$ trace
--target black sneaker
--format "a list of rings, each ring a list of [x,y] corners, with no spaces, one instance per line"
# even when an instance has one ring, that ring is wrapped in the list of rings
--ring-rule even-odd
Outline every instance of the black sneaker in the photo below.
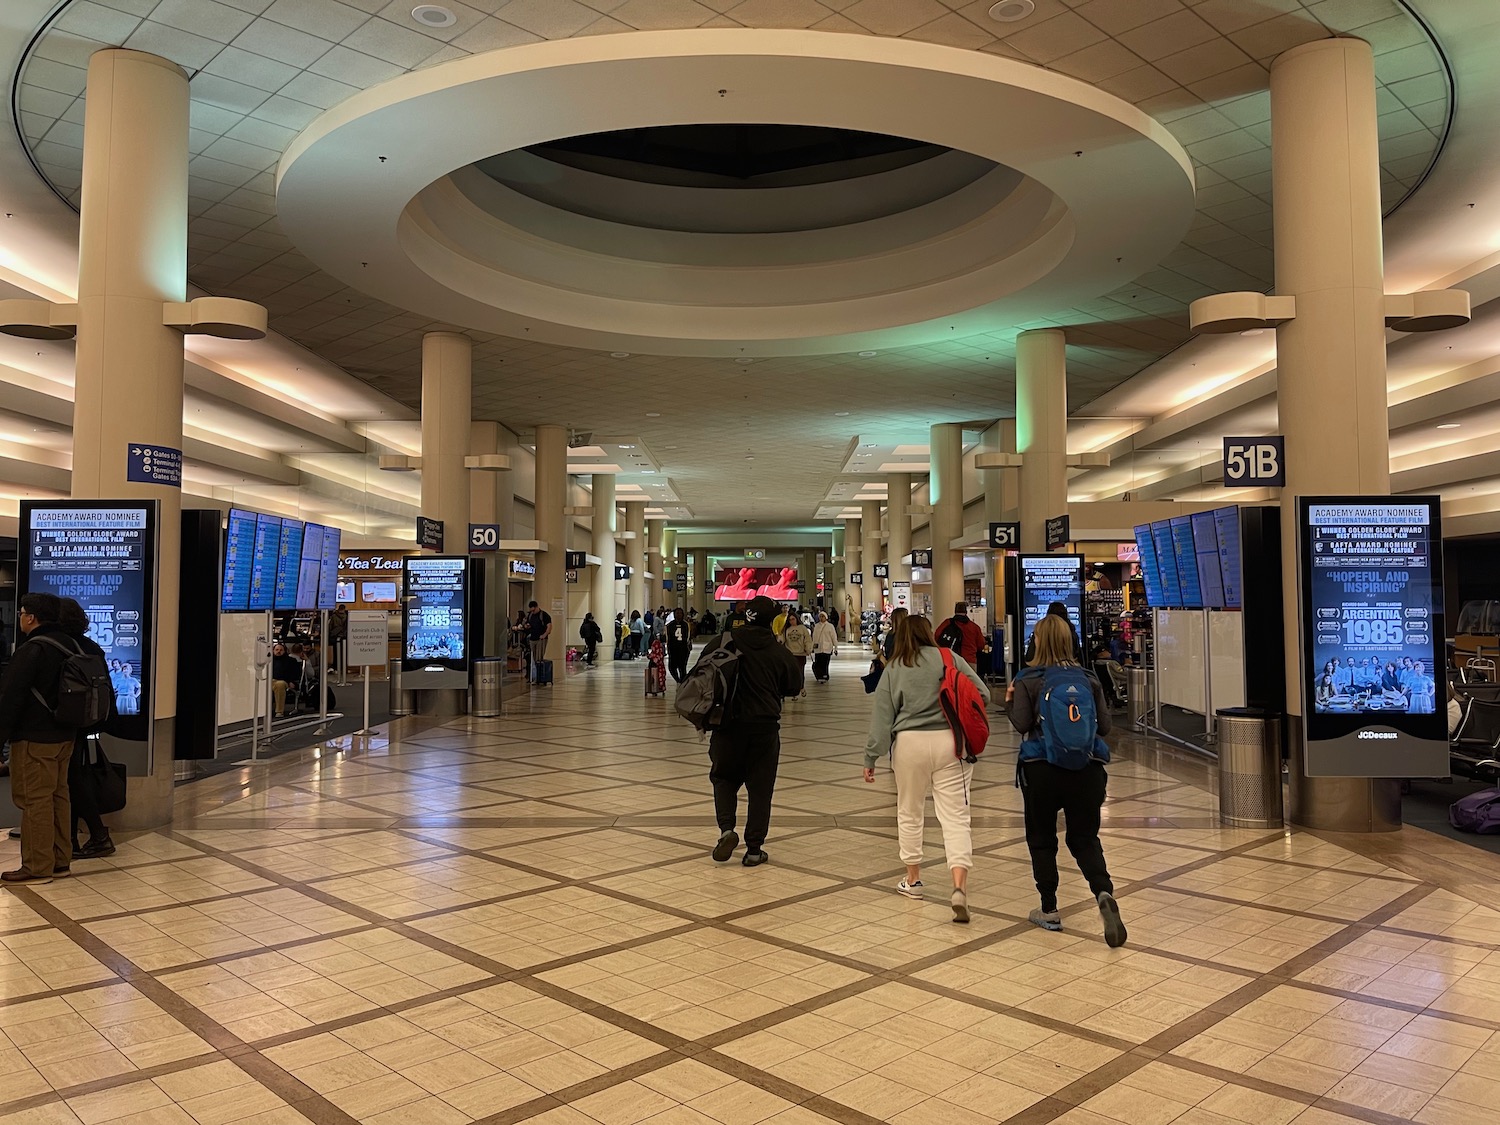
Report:
[[[90,840],[80,848],[74,850],[74,858],[83,859],[101,858],[111,856],[116,853],[116,846],[111,838],[107,836],[101,840]]]
[[[722,863],[729,860],[739,843],[739,836],[735,831],[730,830],[723,833],[712,850],[712,857],[714,861]]]
[[[1102,891],[1097,897],[1097,902],[1103,923],[1106,943],[1111,948],[1118,948],[1126,942],[1127,930],[1121,917],[1117,903],[1112,894]]]
[[[742,865],[748,867],[758,866],[767,862],[769,858],[768,854],[761,848],[748,849],[742,859]]]

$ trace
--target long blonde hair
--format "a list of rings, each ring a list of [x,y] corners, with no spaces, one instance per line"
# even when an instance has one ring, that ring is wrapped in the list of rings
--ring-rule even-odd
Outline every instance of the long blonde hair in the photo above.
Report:
[[[1048,614],[1039,619],[1034,632],[1035,650],[1033,666],[1053,666],[1074,664],[1073,636],[1070,624],[1066,618]]]

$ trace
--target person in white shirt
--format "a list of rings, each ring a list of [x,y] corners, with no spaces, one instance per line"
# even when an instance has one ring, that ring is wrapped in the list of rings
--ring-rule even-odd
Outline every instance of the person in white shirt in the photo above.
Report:
[[[819,612],[817,625],[812,629],[813,655],[813,676],[818,683],[826,683],[829,679],[829,667],[832,656],[837,655],[837,632],[829,622],[826,613]]]

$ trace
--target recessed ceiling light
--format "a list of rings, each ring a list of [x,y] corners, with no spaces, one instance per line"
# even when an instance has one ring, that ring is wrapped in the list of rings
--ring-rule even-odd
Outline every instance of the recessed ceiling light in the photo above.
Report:
[[[1457,423],[1445,423],[1437,425],[1436,429],[1451,429],[1460,428],[1461,424]]]
[[[434,28],[452,27],[456,22],[457,17],[451,10],[440,5],[432,4],[423,4],[412,8],[411,17],[417,22],[427,27]]]
[[[657,470],[651,469],[643,469],[641,471],[643,475],[653,475],[657,473]]]
[[[632,449],[637,448],[632,444],[622,444],[617,447],[623,449]]]
[[[1024,19],[1032,14],[1035,9],[1035,0],[1001,0],[991,6],[989,10],[990,17],[1000,22],[1016,22]]]
[[[610,353],[611,358],[621,359],[630,357],[631,353],[624,351],[618,351]]]
[[[869,350],[857,352],[859,357],[868,358],[877,356],[879,354],[877,351]]]
[[[658,418],[662,415],[658,412],[647,412],[645,417],[652,418]]]
[[[1240,332],[1240,336],[1251,337],[1258,336],[1269,331],[1267,328],[1255,328]]]
[[[840,412],[835,412],[834,416],[839,417],[848,417],[851,413],[847,411],[842,411]]]

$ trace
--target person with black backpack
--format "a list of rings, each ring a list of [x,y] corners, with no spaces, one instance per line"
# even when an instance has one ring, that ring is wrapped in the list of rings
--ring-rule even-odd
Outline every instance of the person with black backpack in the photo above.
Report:
[[[1124,944],[1127,933],[1115,898],[1100,839],[1101,811],[1106,796],[1109,749],[1102,737],[1111,731],[1111,717],[1098,678],[1075,660],[1073,635],[1066,617],[1048,614],[1039,621],[1034,634],[1035,660],[1006,689],[1010,722],[1023,736],[1017,767],[1017,783],[1023,794],[1025,835],[1041,905],[1027,916],[1033,924],[1054,932],[1063,929],[1057,901],[1058,883],[1056,817],[1060,809],[1066,820],[1066,844],[1089,885],[1102,918],[1106,943],[1114,949]]]
[[[957,602],[951,617],[941,622],[934,631],[937,644],[958,654],[972,667],[977,667],[979,655],[985,645],[984,633],[968,615],[966,602]]]
[[[70,840],[73,859],[103,858],[115,854],[116,848],[92,795],[88,782],[90,730],[78,727],[68,771],[68,785],[71,810],[70,827]],[[105,662],[105,651],[87,634],[91,624],[86,612],[74,598],[61,598],[59,624],[84,652]],[[79,846],[77,826],[81,819],[89,830],[89,837],[83,845]],[[103,751],[95,747],[94,751],[97,755]]]
[[[11,741],[12,800],[21,812],[21,867],[0,873],[0,880],[9,885],[44,884],[71,874],[71,808],[67,774],[79,725],[58,714],[64,669],[72,656],[82,651],[59,624],[61,600],[52,594],[29,593],[19,598],[18,627],[24,635],[0,681],[0,742]]]

